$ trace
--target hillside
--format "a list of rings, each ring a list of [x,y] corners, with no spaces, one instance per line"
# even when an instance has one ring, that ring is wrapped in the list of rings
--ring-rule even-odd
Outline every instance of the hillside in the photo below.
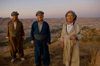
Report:
[[[84,36],[80,41],[80,66],[93,66],[95,62],[96,58],[96,54],[100,48],[100,18],[78,18],[77,22],[82,26],[83,33],[81,34]],[[18,58],[15,63],[12,63],[10,62],[11,58],[9,51],[9,44],[5,38],[6,36],[6,30],[8,21],[10,21],[10,19],[8,18],[4,19],[6,18],[0,18],[0,66],[32,66],[36,65],[34,63],[34,47],[30,42],[29,38],[31,25],[35,19],[20,19],[23,23],[25,32],[25,36],[26,38],[24,42],[24,46],[25,58],[26,60],[24,61],[20,61]],[[49,45],[50,49],[50,54],[51,62],[50,66],[64,66],[62,62],[63,58],[63,47],[62,49],[60,45],[61,43],[58,39],[60,36],[62,24],[65,22],[64,18],[52,18],[50,19],[46,18],[45,20],[49,23],[51,31],[52,39],[52,43],[53,44]]]

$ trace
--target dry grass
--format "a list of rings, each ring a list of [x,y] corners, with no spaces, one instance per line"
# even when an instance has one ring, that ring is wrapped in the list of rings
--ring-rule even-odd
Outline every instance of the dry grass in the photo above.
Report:
[[[88,64],[88,66],[94,66],[96,61],[96,58],[98,51],[97,49],[92,49],[91,52],[91,60]]]
[[[100,36],[96,36],[100,34],[97,32],[100,32],[99,30],[88,28],[89,29],[85,28],[84,29],[84,36],[82,40],[80,40],[80,66],[94,66],[96,58],[96,53],[97,55],[98,50],[100,50],[100,42],[98,38],[100,38]],[[0,55],[0,66],[33,66],[35,65],[34,60],[34,49],[33,51],[34,47],[30,42],[29,38],[27,38],[24,42],[24,48],[25,56],[26,60],[24,61],[20,61],[18,58],[17,61],[14,63],[10,63],[11,58],[10,56],[9,49],[4,50],[6,51],[2,50],[1,49],[2,49],[0,46],[0,52],[1,52]],[[51,62],[50,66],[64,66],[62,62],[64,61],[62,61],[63,59],[63,50],[60,46],[61,43],[59,41],[53,40],[51,45],[50,46],[50,54]],[[58,31],[57,33],[59,34]],[[5,45],[4,47],[6,47]],[[86,30],[88,31],[85,31]]]

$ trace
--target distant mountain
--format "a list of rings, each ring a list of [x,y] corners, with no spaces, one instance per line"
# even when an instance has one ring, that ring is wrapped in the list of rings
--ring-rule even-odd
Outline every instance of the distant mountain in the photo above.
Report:
[[[5,19],[10,19],[10,17],[5,17],[7,18],[0,17],[0,21],[2,19],[7,20]]]

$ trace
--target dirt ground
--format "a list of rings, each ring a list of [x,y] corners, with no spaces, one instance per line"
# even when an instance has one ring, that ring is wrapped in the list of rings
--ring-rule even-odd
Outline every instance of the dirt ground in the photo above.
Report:
[[[6,47],[0,47],[0,66],[35,66],[34,59],[34,48],[30,48],[24,49],[25,57],[26,60],[25,61],[21,61],[19,60],[21,59],[17,58],[16,62],[12,63],[10,61],[11,59],[9,51],[9,46],[4,46]],[[63,50],[60,45],[61,43],[58,41],[56,41],[56,42],[52,44],[48,47],[51,47],[49,48],[50,50],[50,54],[51,62],[50,66],[64,66],[62,62],[63,62]],[[89,52],[90,54],[89,50],[90,48],[97,47],[99,48],[100,45],[98,43],[94,44],[88,43],[89,44],[85,43],[86,44],[82,43],[80,45],[80,66],[88,66],[89,58]]]

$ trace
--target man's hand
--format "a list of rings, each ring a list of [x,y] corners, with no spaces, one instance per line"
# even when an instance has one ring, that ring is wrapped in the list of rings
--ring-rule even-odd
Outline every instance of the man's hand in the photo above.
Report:
[[[35,44],[33,40],[30,42],[34,45]]]
[[[70,37],[71,40],[75,40],[77,37],[74,35]]]
[[[47,46],[49,46],[49,43],[47,41]]]
[[[10,38],[8,37],[6,37],[7,41],[10,41]]]
[[[61,45],[62,48],[64,48],[64,42],[62,42]]]
[[[74,42],[73,45],[74,47],[76,44],[76,42]]]

